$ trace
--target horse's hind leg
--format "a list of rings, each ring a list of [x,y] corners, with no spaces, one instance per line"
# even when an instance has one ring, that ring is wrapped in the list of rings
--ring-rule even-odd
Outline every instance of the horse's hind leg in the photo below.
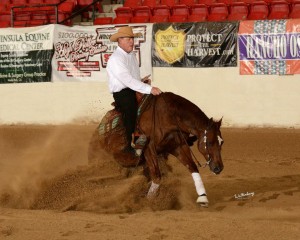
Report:
[[[191,154],[190,149],[187,145],[183,145],[181,146],[180,146],[172,153],[183,165],[187,167],[191,174],[194,181],[195,186],[198,197],[196,202],[203,206],[207,207],[208,205],[208,200],[206,195],[206,191],[201,177],[199,172],[197,166],[193,160]]]

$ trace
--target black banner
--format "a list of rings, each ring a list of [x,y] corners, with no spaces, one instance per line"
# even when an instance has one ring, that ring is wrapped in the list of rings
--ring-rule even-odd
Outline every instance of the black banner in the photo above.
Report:
[[[52,69],[51,62],[53,54],[53,37],[54,25],[46,25],[42,26],[29,28],[8,28],[0,29],[0,83],[16,83],[39,82],[47,82],[51,81],[51,75]]]
[[[165,23],[153,24],[152,61],[153,67],[231,67],[237,66],[237,42],[238,22],[201,22],[197,23],[185,23],[175,24]]]
[[[12,52],[0,52],[0,71],[1,69],[0,78],[0,83],[17,83],[40,82],[51,82],[51,63],[53,52],[53,50],[42,50],[40,51]]]

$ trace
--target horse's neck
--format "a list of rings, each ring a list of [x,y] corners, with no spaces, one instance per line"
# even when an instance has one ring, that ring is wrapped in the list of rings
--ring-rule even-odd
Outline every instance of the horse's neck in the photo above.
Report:
[[[179,120],[178,123],[180,127],[186,131],[198,136],[202,132],[207,128],[209,121],[209,119],[200,108],[191,102],[186,99],[179,96],[176,102],[176,107],[174,113],[174,117]]]

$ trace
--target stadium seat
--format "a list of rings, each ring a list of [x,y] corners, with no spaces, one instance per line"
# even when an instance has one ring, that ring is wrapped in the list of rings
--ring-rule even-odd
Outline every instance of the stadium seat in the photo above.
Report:
[[[58,22],[60,22],[67,18],[68,15],[63,13],[58,13]],[[49,22],[52,23],[57,23],[56,20],[56,16],[53,14],[49,15],[48,14]],[[66,23],[63,24],[66,25],[70,25],[70,21]]]
[[[43,20],[32,20],[28,22],[27,27],[39,26],[47,24],[47,21]]]
[[[117,16],[117,17],[113,19],[113,23],[116,24],[127,24],[131,22],[131,17],[127,16]]]
[[[116,9],[115,10],[116,16],[119,17],[131,17],[129,18],[133,17],[133,10],[129,7],[120,7]]]
[[[67,13],[69,14],[73,12],[74,8],[75,7],[73,2],[64,2],[62,3],[58,6],[58,10],[63,13]]]
[[[191,18],[197,19],[197,18],[202,20],[200,21],[205,21],[207,19],[209,11],[207,10],[209,10],[207,6],[208,5],[202,4],[195,4],[190,7],[190,15],[193,16],[195,15],[196,16]]]
[[[195,4],[198,4],[198,0],[179,0],[179,4],[183,4],[189,7]]]
[[[169,22],[177,22],[175,23],[183,22],[187,22],[187,15],[171,15],[169,18]]]
[[[263,20],[267,19],[267,18],[269,14],[269,10],[268,5],[266,2],[262,1],[258,1],[256,2],[252,2],[250,5],[250,9],[248,17],[248,20]]]
[[[46,20],[44,21],[48,20],[48,15],[43,11],[35,11],[33,12],[32,12],[31,16],[31,20]]]
[[[171,7],[177,4],[178,3],[174,0],[161,0],[161,4],[159,5],[164,5],[170,7]]]
[[[232,3],[240,2],[244,2],[244,1],[230,0],[219,0],[216,2],[220,3],[224,3],[230,7],[230,5],[234,4]]]
[[[289,15],[289,18],[293,18],[292,19],[296,18],[300,18],[300,1],[296,1],[298,2],[291,3],[291,11]]]
[[[269,6],[270,12],[268,18],[269,19],[287,19],[289,16],[289,12],[290,12],[289,8],[289,4],[284,0],[280,1],[272,1]]]
[[[159,5],[158,1],[156,0],[144,0],[142,4],[144,6],[150,6],[148,7],[152,8],[156,6]]]
[[[153,23],[158,23],[169,22],[169,16],[167,15],[154,15],[150,17],[150,22]]]
[[[44,4],[44,0],[28,0],[28,4],[31,5],[46,4],[47,2],[47,0],[46,1]]]
[[[13,26],[14,27],[16,28],[21,27],[26,27],[27,26],[27,22],[25,21],[14,21]]]
[[[135,16],[131,18],[131,23],[148,23],[150,20],[150,16]]]
[[[27,5],[27,0],[11,0],[11,4],[15,6],[15,5],[19,5],[17,6],[22,5]]]
[[[206,21],[206,16],[202,15],[203,16],[199,15],[189,15],[187,21],[188,22],[201,22]]]
[[[211,4],[217,3],[217,0],[199,0],[198,3],[200,4],[204,4],[208,6],[213,5]]]
[[[0,28],[6,28],[11,26],[9,21],[0,21]]]
[[[249,13],[248,6],[246,3],[242,2],[238,2],[234,3],[233,2],[230,6],[229,4],[230,11],[229,16],[228,14],[227,20],[247,20],[248,14]]]
[[[9,14],[1,14],[0,17],[0,22],[5,21],[9,21],[10,23],[11,19],[11,15]]]
[[[134,9],[135,8],[142,5],[142,1],[140,0],[125,0],[125,3],[124,1],[123,7],[129,7]]]
[[[172,15],[177,15],[186,16],[186,18],[189,14],[189,9],[187,5],[181,4],[179,5],[174,5],[172,8]]]
[[[150,7],[148,6],[139,6],[135,8],[134,11],[134,16],[148,16],[150,18],[151,15],[152,17],[152,12]]]
[[[16,12],[14,16],[14,20],[17,21],[27,21],[31,20],[31,13],[29,12]]]
[[[170,8],[168,6],[164,5],[160,5],[153,8],[153,16],[156,15],[164,16],[168,16],[168,18],[171,14]]]
[[[0,3],[0,14],[10,14],[10,12],[8,8],[8,5],[4,3]]]
[[[94,22],[92,23],[95,25],[101,25],[112,24],[113,22],[113,18],[111,17],[98,17],[100,18],[95,18]]]
[[[229,14],[227,5],[223,3],[215,3],[210,6],[210,12],[207,19],[209,21],[225,21],[227,19],[228,15]]]
[[[77,0],[77,3],[80,8],[85,7],[91,4],[91,2],[92,4],[94,0]],[[45,0],[47,3],[51,1],[54,1],[52,2],[57,3],[61,1],[59,0]]]

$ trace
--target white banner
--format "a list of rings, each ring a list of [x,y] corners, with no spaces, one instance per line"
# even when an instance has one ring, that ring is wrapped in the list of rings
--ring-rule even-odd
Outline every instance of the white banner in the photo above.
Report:
[[[51,59],[53,52],[53,39],[54,25],[46,25],[46,26],[19,28],[4,28],[0,29],[0,83],[9,83],[32,82],[42,82],[51,80]]]
[[[78,26],[70,27],[59,25],[55,25],[54,42],[54,55],[52,61],[52,81],[107,81],[107,76],[105,68],[109,57],[117,47],[117,43],[110,42],[109,37],[117,31],[120,26],[109,25],[89,26]],[[135,39],[134,51],[136,51],[140,66],[141,76],[152,74],[151,56],[152,24],[135,24],[132,25],[134,33],[141,32],[142,36]]]

